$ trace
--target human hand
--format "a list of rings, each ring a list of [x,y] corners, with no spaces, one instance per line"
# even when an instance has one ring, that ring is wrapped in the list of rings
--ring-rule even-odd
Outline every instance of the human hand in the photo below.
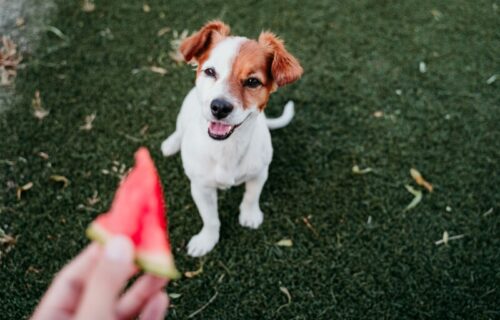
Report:
[[[164,319],[168,306],[168,295],[161,289],[167,284],[166,280],[150,275],[144,275],[138,278],[132,286],[121,295],[120,294],[127,282],[138,271],[133,263],[133,246],[129,239],[119,236],[109,240],[104,248],[95,243],[91,244],[85,249],[56,275],[52,283],[34,312],[32,320],[58,319],[99,320],[131,319],[140,315],[141,319],[153,320]]]

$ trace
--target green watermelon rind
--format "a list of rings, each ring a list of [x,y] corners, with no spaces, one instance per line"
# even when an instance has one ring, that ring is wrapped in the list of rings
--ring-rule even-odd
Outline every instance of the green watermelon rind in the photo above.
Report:
[[[166,278],[173,280],[179,279],[181,277],[181,273],[177,270],[172,257],[170,253],[167,258],[167,264],[165,265],[153,262],[147,258],[147,254],[136,253],[135,262],[144,272],[152,274],[159,277]],[[88,238],[101,244],[105,244],[111,236],[110,234],[96,223],[92,223],[86,230],[86,234]]]

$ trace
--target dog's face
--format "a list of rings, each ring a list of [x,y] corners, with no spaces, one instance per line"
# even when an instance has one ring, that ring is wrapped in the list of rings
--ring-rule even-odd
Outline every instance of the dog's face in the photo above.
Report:
[[[180,50],[187,62],[194,61],[197,65],[196,84],[202,106],[202,113],[207,122],[209,136],[217,140],[225,140],[244,122],[251,119],[264,109],[267,104],[270,94],[279,87],[293,82],[301,76],[303,71],[299,63],[291,54],[287,52],[282,41],[273,34],[268,32],[262,32],[257,41],[241,37],[229,36],[229,27],[221,22],[215,21],[207,24],[195,34],[185,40],[180,46]]]

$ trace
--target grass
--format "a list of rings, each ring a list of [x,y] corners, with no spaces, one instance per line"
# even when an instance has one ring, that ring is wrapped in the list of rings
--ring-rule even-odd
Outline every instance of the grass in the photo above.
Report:
[[[183,319],[215,297],[195,319],[492,319],[500,317],[500,236],[500,168],[500,99],[499,80],[488,85],[485,80],[500,72],[500,21],[497,1],[325,1],[250,1],[242,2],[210,1],[196,2],[148,0],[151,12],[143,12],[142,2],[112,0],[96,2],[96,11],[85,14],[77,2],[58,0],[58,11],[48,23],[64,33],[63,39],[47,31],[35,53],[26,59],[27,67],[17,76],[16,103],[0,115],[0,225],[6,233],[18,236],[16,245],[0,258],[0,316],[16,320],[30,314],[55,273],[88,242],[83,231],[94,217],[108,208],[118,181],[116,174],[102,175],[102,169],[112,170],[114,160],[132,166],[132,154],[141,144],[149,147],[158,166],[169,205],[170,230],[179,269],[196,270],[203,262],[203,274],[170,284],[168,292],[182,294],[172,302],[169,319]],[[267,110],[268,115],[278,115],[287,99],[295,100],[298,114],[290,126],[272,133],[275,155],[261,201],[266,216],[263,226],[254,232],[238,226],[237,214],[242,188],[220,193],[221,240],[214,251],[201,260],[186,256],[185,244],[202,226],[179,157],[163,159],[158,145],[174,129],[175,119],[184,96],[193,84],[194,74],[190,67],[175,64],[168,56],[172,32],[158,38],[160,28],[195,30],[212,18],[221,18],[232,26],[234,34],[256,37],[262,29],[271,29],[282,37],[306,69],[303,79],[273,95]],[[413,210],[402,212],[413,196],[403,186],[412,183],[409,168],[417,167],[434,186],[434,193],[424,192],[422,202]],[[37,88],[50,115],[41,122],[32,116],[31,101]],[[438,246],[433,243],[441,238],[444,231],[464,238]],[[17,200],[15,186],[33,181],[34,187]],[[96,113],[92,131],[79,130],[86,116]],[[355,165],[374,168],[374,172],[356,176],[350,169]],[[66,176],[71,182],[66,188],[48,178],[54,174]],[[169,70],[165,77],[145,69],[153,64]],[[279,247],[274,244],[285,237],[293,240],[293,247]],[[87,202],[96,190],[101,201],[91,207]],[[307,215],[317,235],[302,222]],[[286,287],[292,297],[289,301],[279,287]],[[418,71],[421,62],[426,62],[427,72]],[[38,156],[39,151],[50,155],[47,161]],[[378,110],[384,112],[380,119],[372,115]]]

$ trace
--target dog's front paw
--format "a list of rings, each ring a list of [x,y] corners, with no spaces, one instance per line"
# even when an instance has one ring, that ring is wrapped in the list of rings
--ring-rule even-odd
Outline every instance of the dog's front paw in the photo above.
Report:
[[[252,229],[256,229],[262,224],[264,216],[262,212],[259,208],[255,208],[253,209],[240,209],[239,222],[243,227],[247,227]]]
[[[219,239],[219,233],[214,231],[203,230],[196,235],[192,237],[188,244],[188,254],[193,257],[199,257],[204,255],[211,251],[217,243]]]

